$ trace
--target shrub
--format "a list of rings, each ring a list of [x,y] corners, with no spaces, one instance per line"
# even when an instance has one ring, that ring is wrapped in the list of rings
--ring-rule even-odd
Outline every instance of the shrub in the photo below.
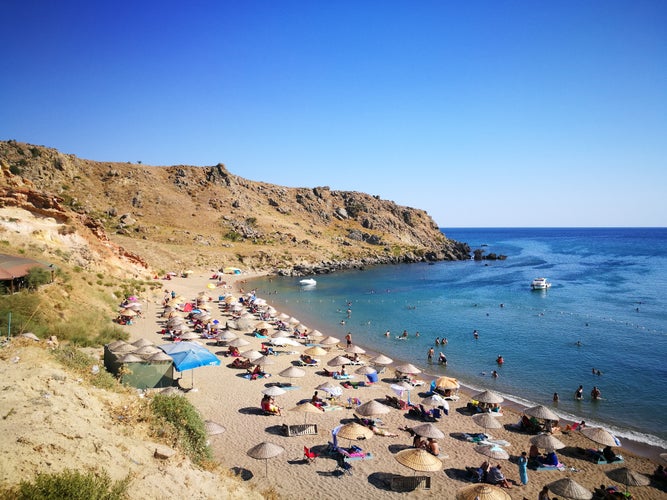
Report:
[[[52,351],[57,360],[81,378],[86,380],[96,387],[107,390],[113,390],[117,392],[123,392],[127,389],[120,384],[116,378],[110,373],[101,368],[98,373],[93,374],[91,368],[95,365],[99,366],[100,362],[94,358],[84,353],[75,347],[71,346],[64,346]]]
[[[207,436],[204,423],[196,408],[184,397],[162,395],[158,394],[151,400],[151,409],[158,422],[168,426],[171,434],[176,435],[178,438],[175,444],[179,445],[188,456],[197,464],[201,464],[212,459],[211,451],[207,443]]]
[[[3,496],[20,500],[60,500],[66,498],[72,500],[118,500],[127,498],[127,491],[130,480],[129,476],[120,481],[112,482],[106,472],[96,473],[91,471],[84,473],[67,469],[59,473],[49,474],[40,474],[35,477],[34,482],[21,481],[19,485],[12,490],[4,492]]]
[[[51,272],[44,268],[38,266],[30,269],[27,274],[25,278],[26,283],[29,289],[34,290],[40,286],[51,282]]]

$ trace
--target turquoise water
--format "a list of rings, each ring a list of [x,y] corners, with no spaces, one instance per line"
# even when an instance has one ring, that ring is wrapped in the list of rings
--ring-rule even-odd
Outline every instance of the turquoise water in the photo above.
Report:
[[[551,404],[554,391],[561,396],[556,408],[562,416],[605,425],[618,435],[667,448],[665,383],[667,372],[667,229],[494,229],[444,229],[448,237],[509,257],[505,261],[449,262],[387,266],[316,276],[318,286],[307,291],[298,285],[298,278],[263,278],[252,282],[259,295],[311,327],[341,338],[349,331],[356,343],[421,366],[428,374],[454,376],[473,388],[491,388],[523,404]],[[431,346],[448,356],[447,368],[427,363],[426,353]],[[529,284],[537,276],[546,276],[554,285],[547,291],[531,291]],[[602,390],[603,401],[591,402],[589,395],[594,384]],[[581,383],[584,387],[584,401],[575,401],[572,394]],[[433,346],[436,336],[449,339],[446,347]],[[405,329],[410,333],[407,341],[395,338]],[[499,368],[494,360],[501,354],[506,362]],[[479,340],[473,338],[472,330],[479,330]],[[490,377],[493,369],[498,370],[499,378]],[[352,314],[347,318],[348,302]],[[601,375],[591,373],[594,367]]]

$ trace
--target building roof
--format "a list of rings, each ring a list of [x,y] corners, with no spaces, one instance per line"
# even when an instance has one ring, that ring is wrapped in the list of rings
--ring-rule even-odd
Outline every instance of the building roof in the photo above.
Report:
[[[48,268],[47,264],[35,260],[17,256],[4,254],[0,254],[0,280],[9,280],[26,276],[31,268],[39,266],[46,268]]]

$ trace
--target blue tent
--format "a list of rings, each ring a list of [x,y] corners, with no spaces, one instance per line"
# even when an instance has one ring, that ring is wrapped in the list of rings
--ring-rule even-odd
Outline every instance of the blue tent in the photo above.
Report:
[[[159,346],[163,351],[173,359],[174,368],[178,371],[181,372],[204,366],[219,366],[221,363],[217,356],[201,345],[194,343],[184,341]],[[193,387],[194,385],[194,372],[193,374]]]

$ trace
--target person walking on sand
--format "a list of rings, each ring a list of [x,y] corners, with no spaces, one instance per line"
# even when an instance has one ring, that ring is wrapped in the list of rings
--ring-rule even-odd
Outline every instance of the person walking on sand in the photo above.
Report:
[[[527,466],[528,462],[527,453],[524,451],[518,459],[517,463],[518,467],[520,480],[523,485],[525,485],[528,483],[528,479]]]
[[[351,332],[348,332],[346,336],[345,335],[346,344],[347,342],[347,347],[350,347],[352,344],[352,337]]]

